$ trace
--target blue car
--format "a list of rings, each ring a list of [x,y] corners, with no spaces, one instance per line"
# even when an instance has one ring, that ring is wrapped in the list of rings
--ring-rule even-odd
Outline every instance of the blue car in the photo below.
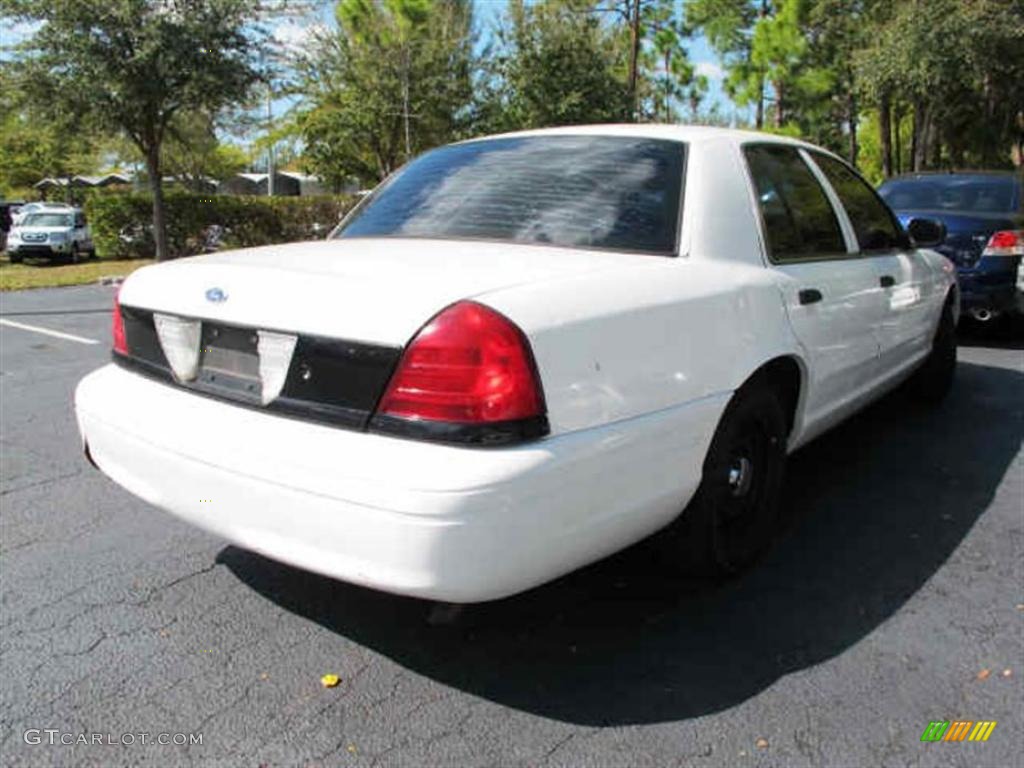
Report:
[[[896,176],[880,185],[879,192],[906,227],[911,218],[925,217],[942,222],[946,229],[945,240],[934,248],[950,259],[957,267],[963,311],[978,322],[987,322],[1005,313],[1024,312],[1024,286],[1021,282],[1020,267],[1024,250],[1024,191],[1021,173],[1005,172],[971,172],[967,173],[918,173]]]

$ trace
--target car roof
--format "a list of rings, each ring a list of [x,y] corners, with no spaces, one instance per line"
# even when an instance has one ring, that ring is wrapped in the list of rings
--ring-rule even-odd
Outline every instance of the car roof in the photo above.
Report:
[[[25,213],[26,216],[37,216],[59,214],[76,214],[81,212],[80,209],[69,207],[65,207],[63,208],[48,208],[31,210]]]
[[[790,145],[832,153],[820,147],[798,139],[766,132],[711,126],[650,123],[632,124],[600,124],[534,129],[479,137],[468,141],[482,141],[514,137],[571,135],[626,136],[673,140],[689,143],[726,140],[738,144],[754,142]]]
[[[64,203],[55,203],[44,201],[36,201],[22,204],[21,208],[33,211],[46,210],[76,210],[75,206]]]

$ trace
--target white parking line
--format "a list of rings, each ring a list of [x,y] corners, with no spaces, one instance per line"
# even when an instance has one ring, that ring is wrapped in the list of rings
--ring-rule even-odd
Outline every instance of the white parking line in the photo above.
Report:
[[[21,329],[75,342],[83,344],[92,345],[99,344],[99,341],[79,336],[21,323],[4,319],[0,319],[0,325]]]

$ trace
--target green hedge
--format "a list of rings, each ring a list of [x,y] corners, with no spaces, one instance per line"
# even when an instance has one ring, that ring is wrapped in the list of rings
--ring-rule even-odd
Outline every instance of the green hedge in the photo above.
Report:
[[[208,196],[180,192],[169,192],[164,196],[170,256],[174,258],[201,253],[218,248],[246,247],[324,238],[357,200],[352,196],[266,197],[220,195]],[[86,201],[85,208],[97,253],[103,258],[153,258],[155,250],[152,234],[152,197],[147,193],[92,194]]]

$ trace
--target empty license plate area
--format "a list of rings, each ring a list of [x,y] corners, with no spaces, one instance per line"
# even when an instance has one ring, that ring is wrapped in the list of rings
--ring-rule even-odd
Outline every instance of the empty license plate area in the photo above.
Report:
[[[260,400],[261,390],[260,367],[258,347],[259,338],[256,330],[217,325],[204,322],[202,327],[199,372],[196,382],[202,387],[256,402]]]
[[[215,322],[122,306],[129,354],[113,356],[116,364],[196,392],[317,422],[324,422],[363,429],[401,354],[400,348],[262,329],[234,327]]]

